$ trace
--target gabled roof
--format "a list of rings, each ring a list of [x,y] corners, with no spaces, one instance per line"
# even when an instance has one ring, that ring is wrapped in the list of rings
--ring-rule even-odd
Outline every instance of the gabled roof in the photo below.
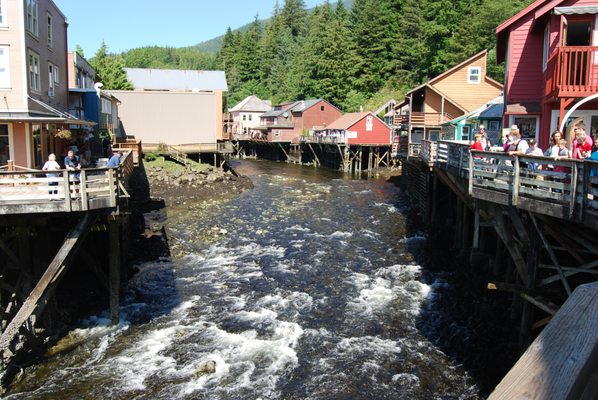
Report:
[[[156,69],[124,68],[128,78],[136,89],[160,90],[199,91],[228,91],[228,88],[224,71],[179,70]]]
[[[326,127],[326,129],[337,130],[345,130],[349,128],[367,116],[371,115],[382,123],[386,125],[381,119],[371,112],[357,112],[355,113],[349,113],[345,114],[336,120]]]
[[[505,43],[508,37],[509,29],[512,25],[533,12],[535,12],[532,18],[536,20],[541,18],[555,7],[563,3],[566,0],[537,0],[512,17],[505,21],[496,28],[497,42],[497,63],[500,63],[505,60],[506,52],[507,47]]]
[[[394,99],[390,99],[376,110],[375,109],[374,114],[378,115],[379,114],[385,110],[388,106],[392,104],[394,109],[394,107],[397,103],[398,102]]]
[[[482,56],[486,56],[488,51],[487,49],[486,49],[482,51],[469,58],[457,65],[449,69],[441,74],[430,80],[427,83],[431,85],[460,68],[465,65],[469,63],[473,60]],[[501,84],[498,85],[502,86]],[[492,81],[495,82],[497,81]]]
[[[424,88],[428,88],[435,92],[439,95],[443,97],[447,100],[465,113],[469,112],[468,111],[468,110],[455,101],[445,94],[438,89],[430,85],[429,86],[429,82],[424,84],[417,87],[417,88],[413,89],[406,94],[406,96],[411,93],[413,93]]]
[[[229,112],[244,111],[265,112],[271,109],[271,102],[267,100],[260,100],[256,95],[252,95],[247,97],[235,106],[229,110]]]
[[[495,98],[472,111],[447,122],[442,125],[448,124],[452,125],[456,124],[460,121],[472,118],[478,118],[483,116],[485,118],[502,118],[504,110],[504,97],[501,95]]]
[[[279,106],[281,108],[277,110],[274,108],[261,115],[261,118],[273,117],[277,117],[286,113],[284,112],[289,113],[294,106],[300,102],[297,102],[299,101]]]

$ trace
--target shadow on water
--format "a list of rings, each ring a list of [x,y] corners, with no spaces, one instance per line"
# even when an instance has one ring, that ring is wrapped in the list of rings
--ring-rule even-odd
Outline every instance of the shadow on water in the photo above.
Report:
[[[403,191],[401,200],[402,208],[406,216],[407,230],[410,237],[425,232],[426,240],[416,240],[408,242],[408,249],[422,269],[422,278],[426,284],[430,285],[433,293],[423,305],[415,326],[425,337],[462,366],[477,384],[482,395],[488,395],[513,365],[518,356],[518,327],[515,321],[510,318],[511,298],[505,293],[487,290],[487,283],[493,279],[487,271],[479,271],[472,268],[467,257],[454,250],[452,246],[454,231],[453,224],[441,216],[428,228],[423,222],[417,210]],[[389,181],[400,185],[401,179],[396,177]]]

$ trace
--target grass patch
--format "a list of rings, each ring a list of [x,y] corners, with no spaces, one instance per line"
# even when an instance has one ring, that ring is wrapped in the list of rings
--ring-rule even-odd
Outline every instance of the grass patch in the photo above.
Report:
[[[180,170],[183,171],[187,171],[188,169],[182,165],[176,162],[171,161],[161,156],[159,156],[152,160],[145,160],[145,164],[146,168],[153,169],[160,168],[169,172],[172,172]],[[211,165],[203,163],[199,163],[192,160],[188,160],[188,164],[190,169],[197,171],[204,171],[208,170],[213,167]]]

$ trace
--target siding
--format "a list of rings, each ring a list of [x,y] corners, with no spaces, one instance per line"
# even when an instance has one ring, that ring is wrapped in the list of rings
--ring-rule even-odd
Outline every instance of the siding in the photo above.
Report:
[[[431,83],[431,85],[469,111],[471,111],[477,108],[500,95],[503,90],[495,84],[489,82],[485,79],[486,75],[486,54],[484,53],[438,80]],[[468,68],[473,66],[481,68],[480,83],[476,84],[467,83]]]
[[[222,111],[215,93],[200,93],[121,91],[110,91],[122,102],[118,110],[126,135],[133,135],[145,143],[152,144],[164,143],[172,145],[216,143],[217,135],[216,127],[221,125],[222,119],[217,117]]]
[[[428,88],[426,88],[425,99],[425,113],[441,113],[442,107],[442,98],[439,94]],[[445,98],[444,107],[444,112],[455,118],[464,114],[462,110],[453,104],[449,100]]]
[[[507,102],[509,103],[528,101],[533,101],[540,102],[542,98],[544,89],[543,82],[542,59],[543,55],[543,30],[535,33],[530,32],[532,21],[531,19],[517,22],[513,27],[510,36],[510,49],[509,74],[507,92]]]
[[[303,112],[303,119],[302,123],[299,127],[298,133],[301,134],[302,127],[311,130],[315,126],[327,126],[339,118],[343,113],[326,101],[321,101]],[[321,106],[324,106],[324,111],[320,110]],[[298,126],[300,124],[296,124],[296,129]]]
[[[373,124],[372,131],[366,131],[366,125],[367,115],[347,129],[349,131],[353,131],[357,132],[357,139],[348,139],[349,144],[367,144],[374,145],[378,144],[383,145],[389,145],[391,142],[390,128],[385,124],[371,114],[369,115],[373,117]]]

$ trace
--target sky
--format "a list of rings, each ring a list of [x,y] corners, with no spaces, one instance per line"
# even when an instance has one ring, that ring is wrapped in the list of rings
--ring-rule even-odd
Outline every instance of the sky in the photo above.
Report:
[[[96,2],[77,0],[53,0],[67,18],[68,24],[68,42],[69,50],[75,50],[77,43],[82,47],[87,58],[92,57],[104,40],[110,52],[120,52],[133,48],[152,45],[178,47],[190,46],[224,34],[228,26],[234,29],[251,22],[256,15],[262,20],[271,16],[276,0],[169,0],[165,1],[151,0],[103,0]],[[308,8],[324,3],[325,0],[303,0]],[[285,0],[279,0],[281,5]]]

